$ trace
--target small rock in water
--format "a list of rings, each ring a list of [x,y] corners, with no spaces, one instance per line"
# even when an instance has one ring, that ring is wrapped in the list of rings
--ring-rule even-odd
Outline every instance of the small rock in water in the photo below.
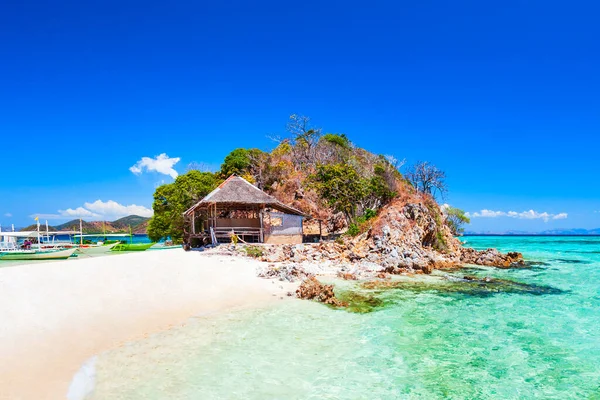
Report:
[[[336,298],[333,289],[333,285],[325,285],[320,282],[314,277],[310,277],[302,282],[302,283],[296,292],[297,297],[303,299],[313,299],[317,301],[337,307],[346,307],[348,304]]]

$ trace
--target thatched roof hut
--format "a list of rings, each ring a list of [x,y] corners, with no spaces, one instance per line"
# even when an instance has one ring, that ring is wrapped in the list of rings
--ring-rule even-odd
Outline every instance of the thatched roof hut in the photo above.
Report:
[[[274,197],[269,195],[239,176],[232,175],[218,187],[184,213],[190,229],[183,234],[189,243],[196,239],[204,243],[210,242],[231,240],[231,236],[235,235],[245,241],[273,243],[302,243],[302,219],[307,216],[300,211],[282,203]]]

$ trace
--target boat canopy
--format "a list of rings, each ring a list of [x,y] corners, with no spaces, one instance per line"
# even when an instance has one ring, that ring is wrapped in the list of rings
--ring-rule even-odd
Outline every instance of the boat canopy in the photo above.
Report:
[[[0,232],[0,236],[9,237],[19,237],[23,238],[32,237],[37,237],[40,232],[36,231],[26,231],[22,232]]]
[[[77,234],[78,237],[79,235],[80,231],[52,231],[48,232],[44,231],[40,231],[40,234],[47,235],[72,235]]]
[[[131,235],[127,233],[119,234],[104,234],[101,233],[97,234],[85,234],[81,235],[79,234],[73,235],[76,237],[127,237],[131,236]]]

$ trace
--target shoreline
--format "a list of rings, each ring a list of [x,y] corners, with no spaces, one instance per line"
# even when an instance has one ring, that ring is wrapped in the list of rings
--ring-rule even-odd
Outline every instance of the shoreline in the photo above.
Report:
[[[255,271],[260,262],[251,259],[172,250],[168,252],[148,252],[125,254],[115,257],[99,257],[50,263],[17,265],[13,268],[0,268],[0,319],[11,322],[0,327],[0,375],[1,399],[49,399],[66,398],[71,382],[88,361],[102,352],[171,328],[178,325],[185,325],[189,318],[199,315],[206,315],[239,308],[257,307],[279,299],[295,288],[296,284],[277,282],[257,277]]]

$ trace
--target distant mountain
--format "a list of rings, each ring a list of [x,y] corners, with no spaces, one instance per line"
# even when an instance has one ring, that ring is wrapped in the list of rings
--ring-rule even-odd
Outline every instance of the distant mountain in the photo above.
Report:
[[[143,217],[136,215],[131,215],[116,220],[111,223],[115,228],[119,228],[128,229],[129,225],[133,228],[149,220],[149,218]]]
[[[523,231],[511,230],[507,231],[466,231],[465,230],[464,235],[530,235],[539,234],[539,233]]]
[[[558,230],[548,230],[541,232],[541,234],[550,235],[600,235],[600,228],[596,228],[598,229],[585,230],[587,229],[580,229]]]
[[[149,218],[134,215],[130,215],[119,219],[115,221],[89,221],[91,222],[82,221],[82,225],[83,233],[100,233],[105,231],[107,233],[129,233],[130,226],[132,233],[146,234]],[[79,231],[80,227],[80,223],[79,219],[75,219],[68,222],[58,225],[47,227],[51,231]],[[24,231],[36,230],[38,225],[34,224],[20,230]],[[43,231],[45,231],[45,224],[39,228]]]
[[[538,232],[516,231],[498,231],[496,232],[492,231],[478,232],[468,231],[463,234],[468,235],[508,235],[506,236],[515,235],[600,235],[600,228],[596,229],[561,229],[549,230]]]

